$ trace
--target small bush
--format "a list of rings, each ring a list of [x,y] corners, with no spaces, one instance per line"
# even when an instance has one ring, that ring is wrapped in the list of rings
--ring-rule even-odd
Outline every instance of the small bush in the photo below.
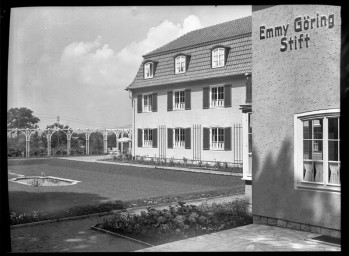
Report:
[[[176,206],[171,206],[167,209],[159,210],[149,207],[147,208],[147,212],[143,211],[139,214],[134,215],[127,213],[116,213],[112,217],[104,218],[98,226],[104,229],[122,234],[154,244],[159,244],[195,236],[205,234],[252,223],[252,218],[244,213],[244,203],[238,202],[239,201],[223,204],[203,205],[199,206],[189,205],[179,201]]]

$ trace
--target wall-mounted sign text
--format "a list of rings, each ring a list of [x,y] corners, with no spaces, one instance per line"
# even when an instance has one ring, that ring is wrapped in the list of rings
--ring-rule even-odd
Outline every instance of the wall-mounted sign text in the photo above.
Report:
[[[287,33],[289,28],[289,24],[267,28],[264,25],[260,27],[260,40],[264,40],[269,38],[282,36],[281,40],[281,44],[280,51],[284,53],[287,49],[292,50],[296,50],[304,48],[308,48],[310,39],[310,37],[307,31],[321,27],[328,27],[328,29],[334,28],[334,13],[327,16],[323,15],[319,16],[318,12],[316,17],[312,17],[306,16],[304,18],[300,17],[296,17],[294,20],[294,32],[301,33],[294,36],[287,37]]]

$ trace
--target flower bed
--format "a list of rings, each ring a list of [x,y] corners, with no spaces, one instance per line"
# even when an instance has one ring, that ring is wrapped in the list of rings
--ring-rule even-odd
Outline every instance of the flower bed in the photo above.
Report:
[[[139,214],[130,214],[126,212],[121,213],[117,213],[110,217],[103,218],[101,223],[97,224],[96,227],[148,243],[153,245],[157,245],[206,234],[245,225],[252,224],[252,217],[245,212],[245,201],[238,200],[230,203],[208,205],[204,204],[197,206],[191,205],[187,205],[183,202],[178,202],[177,206],[169,206],[169,209],[157,210],[148,206],[147,212],[143,211]]]
[[[177,167],[183,168],[202,169],[220,171],[234,173],[242,173],[242,166],[238,164],[228,163],[229,162],[211,161],[207,161],[191,160],[186,158],[180,159],[176,159],[170,158],[170,159],[154,157],[137,156],[133,158],[131,154],[120,154],[118,155],[111,155],[107,158],[98,160],[101,161],[110,161],[126,163],[152,165],[156,166]]]
[[[31,213],[19,213],[11,211],[10,214],[10,225],[22,224],[26,223],[43,221],[48,220],[64,218],[71,217],[86,215],[90,214],[97,213],[109,212],[113,210],[121,210],[125,209],[124,204],[120,201],[110,203],[105,203],[97,205],[91,205],[74,207],[67,210],[54,213],[48,213],[40,211],[35,211]]]

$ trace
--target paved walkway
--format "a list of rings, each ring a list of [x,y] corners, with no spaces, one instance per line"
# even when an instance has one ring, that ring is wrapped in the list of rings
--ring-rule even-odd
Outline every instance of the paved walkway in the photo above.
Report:
[[[110,161],[97,161],[100,160],[106,159],[109,157],[106,155],[98,155],[96,156],[80,156],[64,157],[60,157],[60,159],[73,160],[77,161],[94,162],[106,164],[122,165],[139,167],[146,168],[154,168],[163,169],[174,170],[190,172],[203,173],[222,175],[231,176],[237,176],[242,177],[242,173],[234,173],[219,171],[215,171],[203,169],[198,169],[188,168],[176,167],[160,166],[148,165],[138,164],[126,163]]]
[[[148,247],[132,241],[96,231],[89,228],[98,223],[103,217],[94,216],[87,218],[32,225],[11,228],[12,252],[119,252],[138,251],[142,252],[193,251],[340,251],[339,247],[306,240],[319,235],[307,232],[271,226],[253,224],[197,237],[152,247]],[[201,200],[197,200],[187,201],[187,204],[192,204],[197,205],[204,202],[210,204],[214,202],[218,203],[230,201],[244,197],[241,195]],[[143,210],[145,211],[144,206],[127,210],[131,213],[139,213]],[[157,206],[156,209],[161,209],[166,208],[169,206]]]
[[[138,252],[181,252],[190,251],[194,252],[203,251],[340,251],[340,247],[330,245],[311,241],[308,240],[313,237],[318,236],[318,234],[278,227],[256,224],[252,224],[219,232],[170,243],[138,250]]]

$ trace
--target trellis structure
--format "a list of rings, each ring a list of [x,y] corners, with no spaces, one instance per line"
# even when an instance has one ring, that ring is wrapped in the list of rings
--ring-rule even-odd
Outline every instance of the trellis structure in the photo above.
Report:
[[[119,150],[118,144],[118,140],[121,135],[121,138],[126,136],[132,139],[132,129],[125,128],[125,129],[118,128],[112,129],[88,129],[90,128],[82,129],[79,128],[75,129],[70,128],[66,129],[56,128],[49,128],[42,130],[38,128],[36,129],[32,129],[28,128],[24,129],[20,129],[16,128],[12,129],[7,129],[7,132],[11,134],[13,133],[20,134],[24,134],[26,142],[26,152],[25,156],[30,158],[30,138],[33,133],[42,131],[46,135],[47,141],[47,156],[51,156],[52,151],[51,150],[51,140],[53,133],[61,131],[66,134],[67,138],[67,155],[71,155],[71,142],[72,134],[77,131],[81,132],[81,133],[85,134],[86,142],[85,154],[88,155],[90,154],[89,150],[90,142],[90,135],[95,132],[101,132],[103,135],[103,145],[104,153],[108,153],[107,138],[109,132],[113,132],[116,136],[116,149]]]

